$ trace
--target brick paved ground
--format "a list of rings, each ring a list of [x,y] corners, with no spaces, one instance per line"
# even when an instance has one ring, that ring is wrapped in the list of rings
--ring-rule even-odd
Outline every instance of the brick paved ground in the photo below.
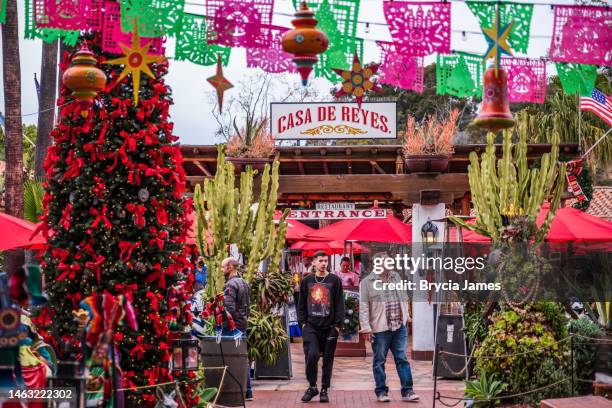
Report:
[[[328,407],[339,408],[383,407],[387,408],[404,407],[432,407],[433,389],[432,366],[431,362],[411,361],[412,372],[415,391],[422,399],[417,403],[409,403],[401,402],[400,386],[392,356],[388,357],[386,367],[388,385],[391,390],[390,396],[394,402],[383,404],[376,402],[371,367],[371,352],[368,345],[368,354],[365,358],[352,357],[336,358],[335,361]],[[254,381],[253,386],[255,400],[247,403],[247,408],[268,408],[321,406],[316,396],[309,404],[305,404],[300,401],[302,394],[308,385],[304,373],[304,361],[302,343],[291,343],[293,378],[289,380],[275,380],[263,379]],[[463,382],[451,380],[438,380],[438,390],[445,395],[460,397],[463,393]],[[445,401],[451,403],[457,401]],[[438,403],[438,407],[443,406]]]

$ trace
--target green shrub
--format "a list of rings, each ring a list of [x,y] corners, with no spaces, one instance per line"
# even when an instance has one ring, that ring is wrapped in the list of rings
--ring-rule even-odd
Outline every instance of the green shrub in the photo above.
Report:
[[[583,338],[579,336],[575,336],[572,341],[573,346],[575,373],[576,378],[584,380],[590,380],[594,379],[594,365],[596,357],[596,345],[590,344],[590,340]],[[570,332],[576,334],[589,337],[596,337],[603,336],[605,333],[603,329],[589,318],[583,317],[575,320],[571,320],[569,324]],[[587,394],[591,392],[592,388],[590,384],[579,381],[575,383],[579,394]]]
[[[567,336],[567,331],[563,309],[559,304],[540,302],[517,310],[504,309],[492,315],[492,324],[489,326],[487,336],[475,353],[477,371],[508,384],[507,393],[512,394],[530,391],[542,385],[547,385],[557,381],[559,376],[566,378],[570,376],[569,363],[569,341],[556,343]],[[526,401],[533,398],[522,398]]]

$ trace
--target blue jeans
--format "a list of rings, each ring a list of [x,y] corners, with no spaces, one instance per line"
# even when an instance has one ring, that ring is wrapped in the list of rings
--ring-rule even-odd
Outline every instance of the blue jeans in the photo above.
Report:
[[[378,397],[384,393],[388,393],[388,388],[386,384],[385,361],[389,350],[391,349],[398,374],[401,384],[401,392],[403,397],[413,390],[413,383],[410,365],[406,355],[407,333],[407,328],[403,324],[400,328],[394,331],[385,331],[372,334],[373,366],[373,374],[376,385],[375,392]]]
[[[251,392],[252,394],[251,373],[250,362],[251,361],[247,360],[247,373],[246,388],[245,392],[247,393]],[[227,328],[224,327],[222,330],[222,336],[234,337],[233,336],[232,331],[231,331]],[[242,337],[241,336],[242,341],[246,341],[246,333],[244,333]]]

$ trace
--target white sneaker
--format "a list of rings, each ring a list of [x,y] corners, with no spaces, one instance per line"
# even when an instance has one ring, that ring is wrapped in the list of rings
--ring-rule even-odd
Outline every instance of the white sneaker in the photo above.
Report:
[[[380,402],[390,402],[391,400],[387,394],[388,393],[384,393],[377,396],[377,401]]]
[[[418,395],[411,391],[409,393],[404,396],[402,396],[402,401],[407,402],[417,402],[420,398]]]

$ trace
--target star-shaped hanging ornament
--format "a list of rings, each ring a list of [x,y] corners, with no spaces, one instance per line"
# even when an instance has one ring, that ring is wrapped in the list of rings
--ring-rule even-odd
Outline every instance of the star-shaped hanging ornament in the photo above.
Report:
[[[493,57],[494,67],[499,68],[501,54],[512,55],[512,51],[507,41],[514,24],[514,21],[509,22],[508,24],[502,25],[500,21],[499,8],[497,5],[493,27],[489,28],[482,28],[483,33],[489,46],[489,47],[484,57],[485,62]]]
[[[334,71],[344,79],[341,89],[335,94],[336,98],[346,95],[353,95],[355,98],[360,108],[366,91],[377,92],[381,92],[382,88],[377,85],[376,82],[372,81],[372,77],[376,74],[381,64],[373,64],[368,67],[363,67],[356,52],[354,56],[351,70],[345,70],[334,68]]]
[[[165,56],[160,56],[148,55],[149,48],[151,47],[152,42],[142,47],[137,23],[134,22],[134,27],[131,48],[121,43],[119,45],[124,53],[123,57],[110,60],[103,62],[106,64],[111,64],[124,65],[124,69],[115,82],[120,83],[128,74],[132,74],[134,99],[134,106],[137,106],[139,101],[139,93],[141,73],[144,73],[151,78],[156,79],[148,64],[158,62],[165,60]]]
[[[224,94],[225,91],[233,87],[233,85],[223,76],[221,56],[222,55],[218,54],[217,59],[217,63],[216,74],[213,76],[206,79],[215,89],[217,93],[219,109],[220,113],[222,111],[222,107]]]

